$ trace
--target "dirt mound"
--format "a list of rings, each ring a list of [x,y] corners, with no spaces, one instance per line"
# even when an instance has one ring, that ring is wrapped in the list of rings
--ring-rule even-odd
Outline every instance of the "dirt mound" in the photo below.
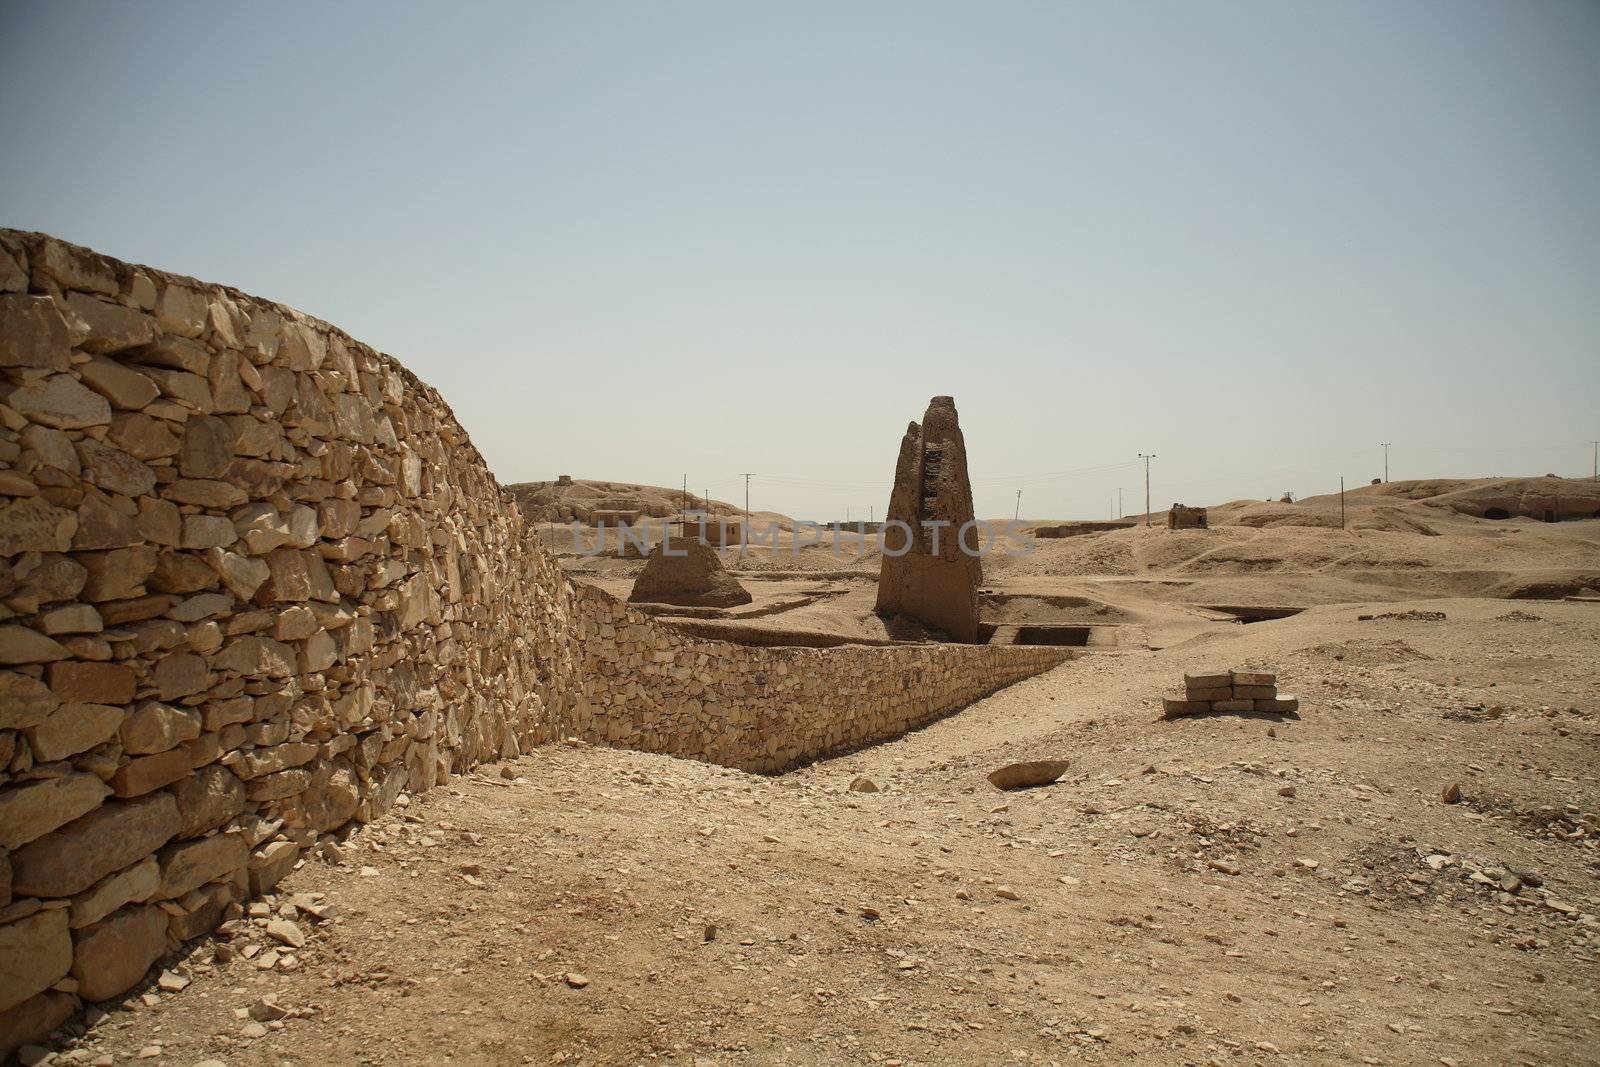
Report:
[[[629,601],[705,607],[731,607],[750,603],[753,598],[738,581],[725,571],[716,553],[704,543],[691,538],[672,538],[653,549],[634,584]]]
[[[536,523],[577,521],[587,523],[596,511],[617,512],[634,512],[653,518],[675,517],[685,512],[704,511],[735,520],[745,514],[738,505],[685,492],[680,489],[634,483],[574,479],[566,482],[546,481],[515,483],[506,487],[527,518]],[[780,530],[793,530],[795,520],[779,512],[750,512],[750,518],[756,528],[764,530],[769,524],[776,524]]]
[[[1350,498],[1369,501],[1375,498],[1396,497],[1419,502],[1427,506],[1492,520],[1526,517],[1543,521],[1600,518],[1600,482],[1590,478],[1576,479],[1546,476],[1529,478],[1502,478],[1465,480],[1441,479],[1391,483],[1364,487],[1348,494]]]

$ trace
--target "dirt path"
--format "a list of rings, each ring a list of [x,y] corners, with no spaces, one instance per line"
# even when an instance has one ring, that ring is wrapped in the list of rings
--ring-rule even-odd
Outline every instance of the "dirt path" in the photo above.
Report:
[[[1350,605],[1201,637],[1158,653],[1095,654],[1002,692],[909,737],[773,780],[630,751],[555,746],[423,795],[346,843],[342,863],[308,862],[272,901],[309,939],[297,950],[269,939],[263,914],[191,945],[172,971],[188,988],[134,994],[59,1054],[60,1062],[115,1062],[261,1064],[983,1064],[1092,1062],[1480,1064],[1600,1062],[1600,852],[1596,851],[1599,607],[1471,600],[1427,602],[1448,621],[1357,621]],[[1305,708],[1299,722],[1226,717],[1155,723],[1155,698],[1190,668],[1272,666]],[[1002,795],[983,776],[1000,763],[1046,755],[1071,759],[1068,776],[1051,788]],[[1463,802],[1440,804],[1441,787],[1459,781]],[[861,775],[883,791],[848,791]]]

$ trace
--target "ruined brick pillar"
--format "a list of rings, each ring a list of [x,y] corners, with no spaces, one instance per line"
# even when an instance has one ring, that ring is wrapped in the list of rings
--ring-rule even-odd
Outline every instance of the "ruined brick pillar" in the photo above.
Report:
[[[953,398],[938,395],[931,400],[921,424],[911,422],[903,439],[897,463],[894,487],[882,536],[884,548],[876,610],[881,617],[900,614],[946,634],[953,642],[976,643],[978,639],[978,589],[983,577],[976,529],[968,530],[965,552],[958,542],[960,529],[974,518],[964,443]]]

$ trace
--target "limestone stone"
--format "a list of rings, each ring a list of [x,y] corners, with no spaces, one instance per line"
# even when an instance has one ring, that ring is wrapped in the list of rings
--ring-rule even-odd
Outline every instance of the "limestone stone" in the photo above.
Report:
[[[139,597],[145,594],[144,582],[154,570],[159,552],[154,546],[139,545],[116,550],[78,553],[74,558],[88,571],[82,594],[83,599],[95,603]]]
[[[38,424],[31,424],[22,431],[20,439],[23,447],[36,456],[40,467],[54,469],[74,476],[80,472],[80,462],[71,438],[63,431]],[[35,470],[34,475],[36,480],[41,479],[48,471]]]
[[[78,517],[73,511],[54,506],[43,497],[22,497],[0,507],[0,556],[12,556],[27,552],[63,552],[69,550],[78,525]]]
[[[291,871],[299,856],[299,845],[286,840],[270,842],[252,854],[249,861],[249,882],[251,895],[258,896],[270,892]]]
[[[203,656],[181,652],[167,655],[155,663],[151,677],[157,688],[157,697],[161,700],[173,700],[200,692],[209,687],[212,681],[212,675]]]
[[[306,742],[288,742],[259,748],[241,755],[237,764],[238,777],[251,779],[278,772],[291,767],[305,765],[317,756],[318,745]]]
[[[21,263],[21,250],[14,251],[0,245],[0,292],[23,292],[28,288],[29,278]]]
[[[226,420],[212,416],[191,417],[185,425],[178,461],[179,470],[186,478],[207,479],[218,478],[225,474],[233,459],[233,434]]]
[[[274,506],[264,503],[255,503],[235,510],[231,515],[232,525],[238,539],[243,541],[252,555],[261,556],[288,543],[291,538],[290,526]]]
[[[109,800],[89,813],[16,851],[12,856],[14,892],[43,897],[68,897],[83,891],[106,875],[124,868],[150,854],[174,836],[180,824],[176,803],[171,795],[162,793],[133,800]]]
[[[145,413],[123,413],[114,418],[107,439],[130,454],[142,460],[159,459],[176,454],[179,448],[179,438],[166,420],[155,418]]]
[[[124,750],[133,755],[163,753],[199,735],[201,731],[201,716],[193,710],[175,707],[155,701],[144,701],[123,720],[119,729]]]
[[[0,367],[27,367],[65,370],[70,366],[71,346],[66,323],[57,307],[48,297],[17,294],[0,295]]]
[[[188,550],[200,550],[231,545],[238,539],[233,523],[220,515],[184,515],[180,546]]]
[[[127,798],[141,796],[185,777],[190,771],[189,756],[184,748],[176,748],[166,752],[135,758],[120,766],[110,779],[110,785],[117,796]]]
[[[219,669],[230,670],[242,675],[287,678],[295,673],[295,658],[292,647],[272,639],[254,635],[247,635],[230,639],[221,652],[213,656],[213,665]]]
[[[36,621],[39,628],[51,635],[78,633],[97,633],[104,629],[103,619],[93,606],[84,604],[70,604],[41,612]]]
[[[192,338],[200,337],[206,328],[208,316],[208,302],[204,294],[177,283],[168,283],[161,291],[154,312],[161,329],[181,337]]]
[[[186,594],[214,588],[218,585],[218,576],[202,557],[184,552],[163,552],[159,556],[154,570],[147,580],[148,587],[157,593]]]
[[[339,826],[353,817],[360,802],[360,787],[354,771],[344,760],[325,761],[313,769],[306,788],[297,795],[283,801],[282,811],[289,825],[309,827],[320,832]]]
[[[91,481],[101,489],[130,497],[138,497],[150,492],[156,486],[156,474],[149,466],[123,450],[86,438],[78,444],[82,470],[86,471]]]
[[[46,237],[29,243],[34,268],[39,273],[54,280],[63,288],[115,296],[119,289],[114,261],[84,248]]]
[[[105,398],[85,387],[71,374],[54,374],[39,382],[16,389],[6,401],[9,406],[33,422],[59,429],[75,429],[110,424],[112,409]]]
[[[116,735],[124,714],[122,708],[92,703],[72,703],[62,705],[42,722],[25,730],[35,761],[46,762],[63,759],[97,746]]]
[[[216,413],[243,413],[249,411],[252,398],[240,372],[241,358],[236,351],[223,351],[214,356],[207,371],[207,376],[211,386],[213,399],[212,410]]]
[[[163,546],[176,547],[180,543],[182,530],[182,515],[176,504],[153,497],[146,496],[139,499],[139,514],[136,521],[138,531],[147,540]]]
[[[184,941],[200,936],[216,928],[223,920],[226,909],[235,900],[236,882],[218,882],[194,891],[186,895],[180,903],[185,907],[181,914],[169,914],[169,936],[175,940]]]
[[[92,774],[72,773],[59,778],[40,779],[13,785],[0,792],[0,848],[13,850],[44,836],[98,807],[110,791]],[[28,892],[20,886],[14,855],[13,878],[15,892]]]
[[[201,593],[185,600],[168,611],[168,617],[184,623],[192,623],[212,617],[227,614],[235,604],[232,597],[221,593]]]
[[[225,767],[213,764],[201,768],[194,774],[180,782],[173,791],[179,809],[180,823],[177,834],[179,838],[195,837],[221,825],[245,810],[247,802],[245,787],[233,773]]]
[[[73,1016],[78,1008],[78,1000],[73,995],[53,990],[46,990],[9,1009],[0,1011],[0,1051],[20,1048],[29,1044],[38,1045]]]
[[[0,664],[36,664],[64,659],[70,653],[59,643],[38,631],[25,626],[12,624],[0,626]]]
[[[10,1009],[49,988],[67,973],[71,965],[73,949],[65,909],[55,908],[35,912],[28,916],[0,926],[0,1011]]]
[[[77,529],[72,539],[71,548],[78,551],[129,548],[140,544],[142,540],[137,521],[136,510],[130,510],[132,505],[120,506],[120,500],[92,490],[87,490],[77,511]]]
[[[306,639],[300,647],[299,664],[302,673],[313,673],[326,670],[334,665],[338,660],[338,646],[333,634],[327,631],[319,631]]]
[[[235,833],[224,833],[209,837],[175,843],[164,847],[159,854],[161,881],[155,895],[158,900],[180,896],[206,883],[226,876],[245,867],[249,859],[249,851],[242,837]]]
[[[23,575],[27,587],[38,596],[41,603],[49,603],[77,598],[87,580],[87,570],[69,556],[60,553],[40,556],[38,565]]]
[[[187,419],[197,414],[204,415],[210,413],[212,404],[209,381],[200,374],[163,367],[147,367],[143,372],[155,382],[165,400],[171,407],[171,416]],[[153,404],[146,410],[153,414],[159,413],[158,405]]]
[[[318,514],[323,536],[332,539],[344,538],[354,533],[361,519],[361,506],[353,500],[335,499],[328,499],[318,503]]]
[[[76,929],[93,924],[126,904],[148,901],[159,888],[160,876],[159,864],[154,856],[148,856],[127,867],[104,877],[89,888],[71,897],[69,926]]]
[[[317,512],[305,505],[296,505],[288,515],[289,543],[292,547],[304,549],[309,548],[317,544],[322,536]]]
[[[327,355],[327,343],[323,335],[303,323],[292,322],[285,325],[282,332],[281,351],[292,371],[311,371],[321,367]]]
[[[167,499],[180,504],[190,504],[208,508],[221,509],[234,507],[246,502],[248,495],[244,490],[228,481],[212,479],[180,479],[162,487],[162,495]]]
[[[155,321],[139,310],[92,297],[81,293],[70,293],[67,298],[68,308],[88,326],[88,334],[78,346],[91,353],[114,353],[148,344],[154,339],[156,331]],[[128,408],[143,405],[120,405]],[[154,391],[147,399],[153,399]]]
[[[249,600],[270,576],[270,568],[264,560],[254,559],[227,550],[217,549],[206,553],[206,561],[219,576],[232,594],[242,600]]]
[[[202,344],[175,333],[160,334],[148,345],[142,347],[133,356],[138,362],[150,367],[174,370],[201,376],[206,372],[210,359],[210,353]]]
[[[140,981],[153,963],[167,950],[165,912],[155,905],[130,905],[119,910],[100,922],[85,928],[75,937],[71,974],[79,980],[79,995],[86,1001],[103,1001],[127,991]]]
[[[129,411],[140,411],[158,396],[160,391],[150,378],[125,364],[103,356],[95,356],[86,363],[79,365],[78,372],[84,383],[91,389],[105,397],[114,407]]]
[[[131,668],[121,663],[65,661],[51,664],[46,671],[46,678],[53,692],[61,701],[108,704],[126,704],[133,700],[136,687],[136,676]]]
[[[22,729],[42,723],[62,702],[45,683],[28,675],[8,670],[0,670],[0,729]]]

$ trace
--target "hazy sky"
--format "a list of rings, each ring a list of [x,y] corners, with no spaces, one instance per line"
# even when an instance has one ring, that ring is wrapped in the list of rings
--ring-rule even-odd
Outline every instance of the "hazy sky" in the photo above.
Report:
[[[123,258],[226,283],[301,307],[392,354],[442,391],[503,482],[573,476],[690,486],[736,501],[752,471],[752,505],[820,519],[883,513],[900,435],[935,393],[957,398],[980,515],[1010,515],[1020,487],[1024,517],[1103,517],[1121,485],[1131,512],[1144,491],[1136,453],[1152,451],[1155,505],[1330,490],[1381,473],[1380,441],[1391,441],[1394,478],[1589,471],[1600,403],[1600,7],[1581,0],[1382,2],[1002,2],[347,3],[0,3],[0,225],[47,231]]]

